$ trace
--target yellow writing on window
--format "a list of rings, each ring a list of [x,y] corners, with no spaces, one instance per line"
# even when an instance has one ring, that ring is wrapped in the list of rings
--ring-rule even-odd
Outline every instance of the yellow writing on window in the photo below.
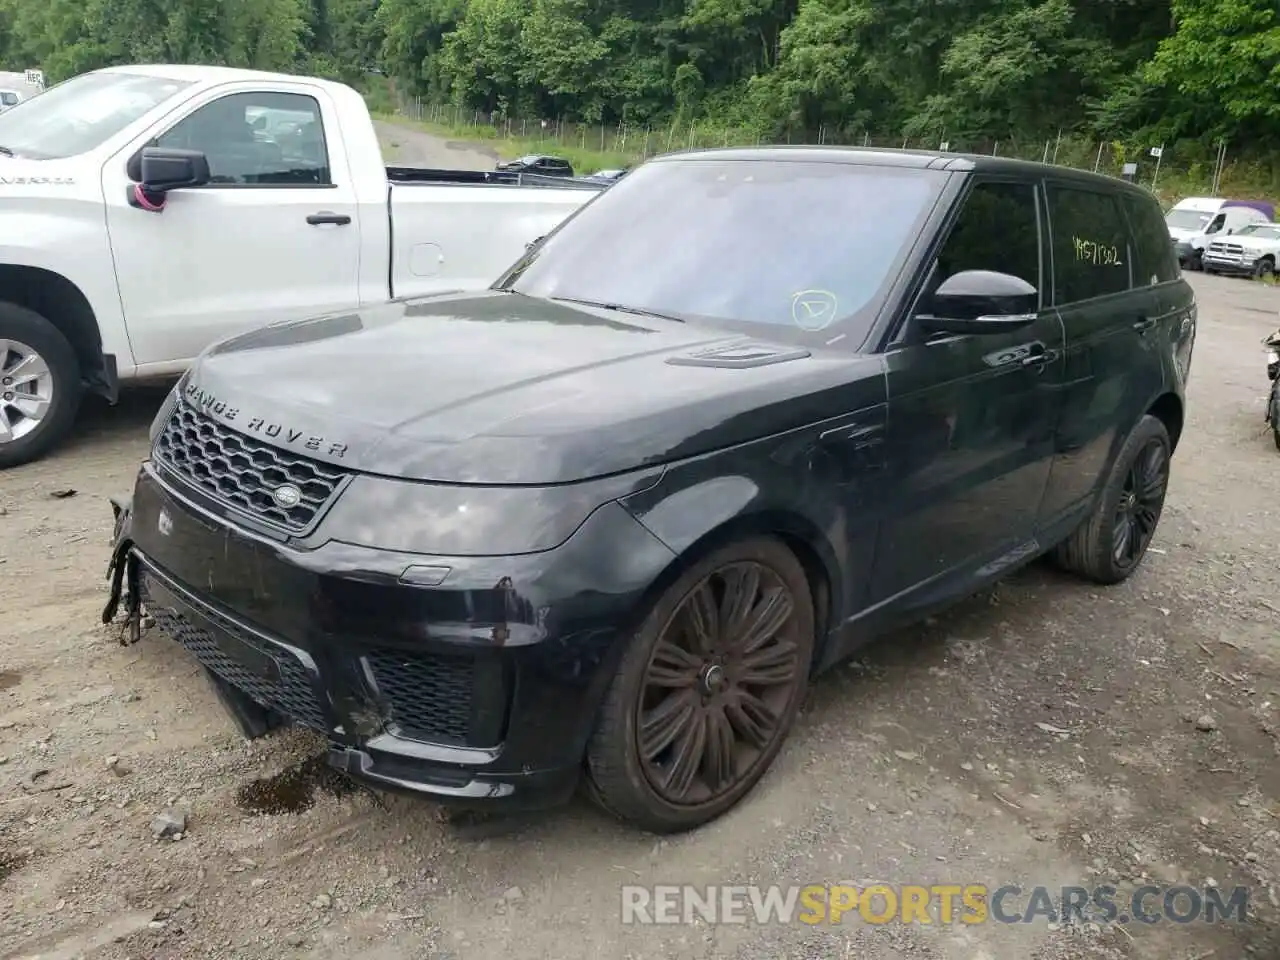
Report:
[[[1072,241],[1077,261],[1104,266],[1117,266],[1123,264],[1118,247],[1073,236]]]

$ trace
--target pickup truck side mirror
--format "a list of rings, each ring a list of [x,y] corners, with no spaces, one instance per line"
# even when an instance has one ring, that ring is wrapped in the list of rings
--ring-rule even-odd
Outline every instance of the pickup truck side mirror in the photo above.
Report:
[[[956,273],[942,282],[926,304],[926,312],[917,315],[917,320],[923,329],[931,333],[982,334],[1008,332],[1026,326],[1035,320],[1039,305],[1038,290],[1019,277],[999,272],[980,270],[967,270]]]
[[[141,154],[141,187],[151,196],[161,196],[171,190],[188,187],[202,186],[210,182],[211,176],[207,158],[202,152],[175,148],[145,147]]]

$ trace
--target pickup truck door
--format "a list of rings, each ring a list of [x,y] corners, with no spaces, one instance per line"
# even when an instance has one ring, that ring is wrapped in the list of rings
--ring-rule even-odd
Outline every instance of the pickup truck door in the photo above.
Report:
[[[123,310],[134,356],[139,366],[156,365],[157,374],[192,358],[216,339],[272,322],[359,306],[361,235],[359,212],[335,107],[326,90],[312,85],[282,83],[268,86],[235,84],[214,89],[195,99],[106,163],[102,173],[108,229]],[[128,202],[133,183],[127,171],[129,159],[146,145],[181,147],[206,153],[214,183],[170,192],[160,213],[140,209]]]

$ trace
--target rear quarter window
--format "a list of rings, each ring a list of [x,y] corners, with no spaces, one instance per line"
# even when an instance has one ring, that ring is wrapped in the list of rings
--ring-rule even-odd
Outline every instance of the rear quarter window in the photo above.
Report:
[[[1060,306],[1130,290],[1134,251],[1127,222],[1117,196],[1108,193],[1051,183],[1047,189],[1051,228],[1054,275],[1053,282],[1055,303]]]
[[[1175,281],[1179,275],[1178,262],[1165,220],[1155,199],[1128,195],[1122,201],[1129,220],[1135,247],[1133,277],[1135,287]]]

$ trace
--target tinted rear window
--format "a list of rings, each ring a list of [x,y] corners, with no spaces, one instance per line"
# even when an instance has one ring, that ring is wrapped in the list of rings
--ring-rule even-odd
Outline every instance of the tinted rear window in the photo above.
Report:
[[[936,171],[801,161],[690,160],[656,162],[637,168],[591,202],[522,263],[504,282],[519,292],[538,297],[590,300],[685,318],[764,327],[825,342],[844,340],[853,348],[861,344],[910,243],[916,238],[948,174]]]
[[[1128,227],[1117,197],[1109,193],[1051,184],[1048,189],[1054,272],[1055,304],[1064,305],[1129,290],[1132,253]]]
[[[1125,196],[1123,202],[1132,230],[1135,248],[1134,286],[1152,285],[1177,279],[1179,274],[1177,258],[1164,219],[1154,198],[1149,200],[1134,196]]]

